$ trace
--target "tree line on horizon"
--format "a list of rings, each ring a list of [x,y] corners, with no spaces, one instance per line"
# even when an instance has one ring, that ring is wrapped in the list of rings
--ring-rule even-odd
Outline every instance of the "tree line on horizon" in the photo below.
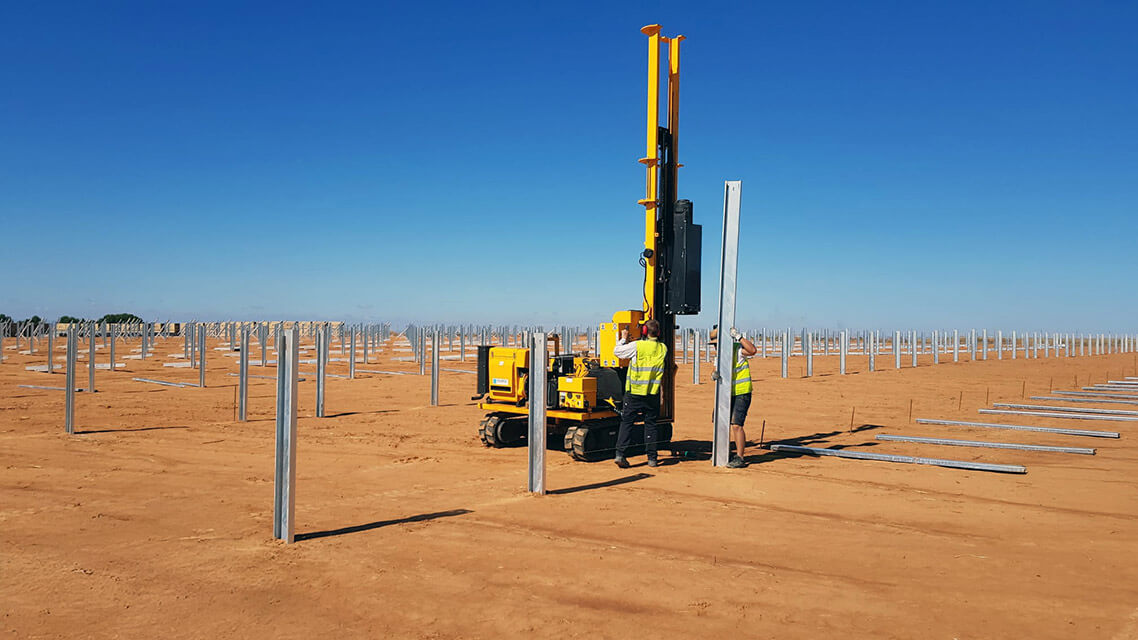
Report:
[[[37,315],[18,321],[6,314],[0,313],[0,326],[6,337],[14,336],[25,327],[45,324],[47,321]],[[138,316],[131,313],[114,313],[105,315],[94,321],[98,323],[117,324],[133,324],[145,322]],[[73,316],[65,315],[57,319],[57,323],[80,323],[89,322],[90,320]]]

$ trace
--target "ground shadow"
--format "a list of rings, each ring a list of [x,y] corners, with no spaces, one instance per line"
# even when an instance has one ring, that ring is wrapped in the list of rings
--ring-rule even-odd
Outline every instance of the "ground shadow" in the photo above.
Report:
[[[176,429],[187,429],[190,427],[184,426],[157,426],[153,427],[144,427],[136,428],[114,429],[92,430],[83,430],[74,432],[75,435],[113,433],[134,432],[138,432],[155,430]]]
[[[325,414],[324,418],[332,418],[359,415],[366,415],[392,413],[396,412],[398,410],[376,410],[374,411],[348,411],[332,414]]]
[[[645,473],[639,473],[612,480],[547,491],[548,494],[555,495],[562,495],[602,488],[622,485],[648,478],[655,477],[651,474]]]
[[[337,529],[297,534],[295,540],[300,541],[373,530],[393,525],[429,521],[446,517],[458,516],[473,513],[468,509],[456,509],[447,511],[423,514],[396,519],[380,521]]]
[[[837,430],[762,442],[748,440],[747,444],[748,448],[759,447],[764,449],[773,444],[800,446],[821,446],[832,449],[843,449],[849,447],[872,447],[881,444],[876,440],[853,444],[841,444],[833,445],[825,444],[832,438],[842,435],[883,428],[883,425],[863,424],[852,429]],[[685,440],[672,442],[669,447],[678,461],[709,461],[712,453],[712,442],[705,440]],[[795,452],[774,452],[767,450],[760,454],[746,456],[746,461],[750,464],[769,462],[777,459],[799,457],[809,455]]]

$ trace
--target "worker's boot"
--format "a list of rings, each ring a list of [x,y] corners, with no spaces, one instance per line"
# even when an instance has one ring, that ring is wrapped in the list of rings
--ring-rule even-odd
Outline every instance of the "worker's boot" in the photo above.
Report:
[[[616,466],[622,469],[626,469],[630,467],[629,463],[627,461],[623,456],[617,455],[614,460]]]
[[[647,462],[647,466],[650,467],[654,468],[658,466],[658,459],[655,457],[651,457],[653,458],[648,458]]]
[[[742,457],[737,455],[733,455],[729,461],[726,466],[729,468],[743,468],[749,465]]]

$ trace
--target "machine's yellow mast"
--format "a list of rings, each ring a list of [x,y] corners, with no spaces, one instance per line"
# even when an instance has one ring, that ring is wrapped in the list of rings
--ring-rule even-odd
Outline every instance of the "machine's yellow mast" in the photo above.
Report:
[[[648,84],[646,155],[638,161],[646,166],[646,191],[644,199],[639,201],[645,208],[645,254],[646,268],[644,288],[644,303],[645,319],[657,318],[656,299],[657,267],[660,254],[659,247],[658,208],[661,204],[660,181],[661,175],[659,107],[660,97],[660,44],[668,44],[667,127],[671,135],[671,154],[675,157],[678,128],[680,44],[684,36],[667,37],[660,34],[661,26],[656,24],[643,27],[641,31],[648,36]],[[673,166],[667,168],[673,174],[665,177],[674,193],[675,178]]]

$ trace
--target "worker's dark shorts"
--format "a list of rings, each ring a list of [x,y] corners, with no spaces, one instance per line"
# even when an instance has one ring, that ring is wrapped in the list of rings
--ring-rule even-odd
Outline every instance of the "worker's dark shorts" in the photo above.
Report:
[[[731,425],[744,426],[752,399],[752,394],[748,393],[743,395],[738,395],[732,396],[731,407]]]

